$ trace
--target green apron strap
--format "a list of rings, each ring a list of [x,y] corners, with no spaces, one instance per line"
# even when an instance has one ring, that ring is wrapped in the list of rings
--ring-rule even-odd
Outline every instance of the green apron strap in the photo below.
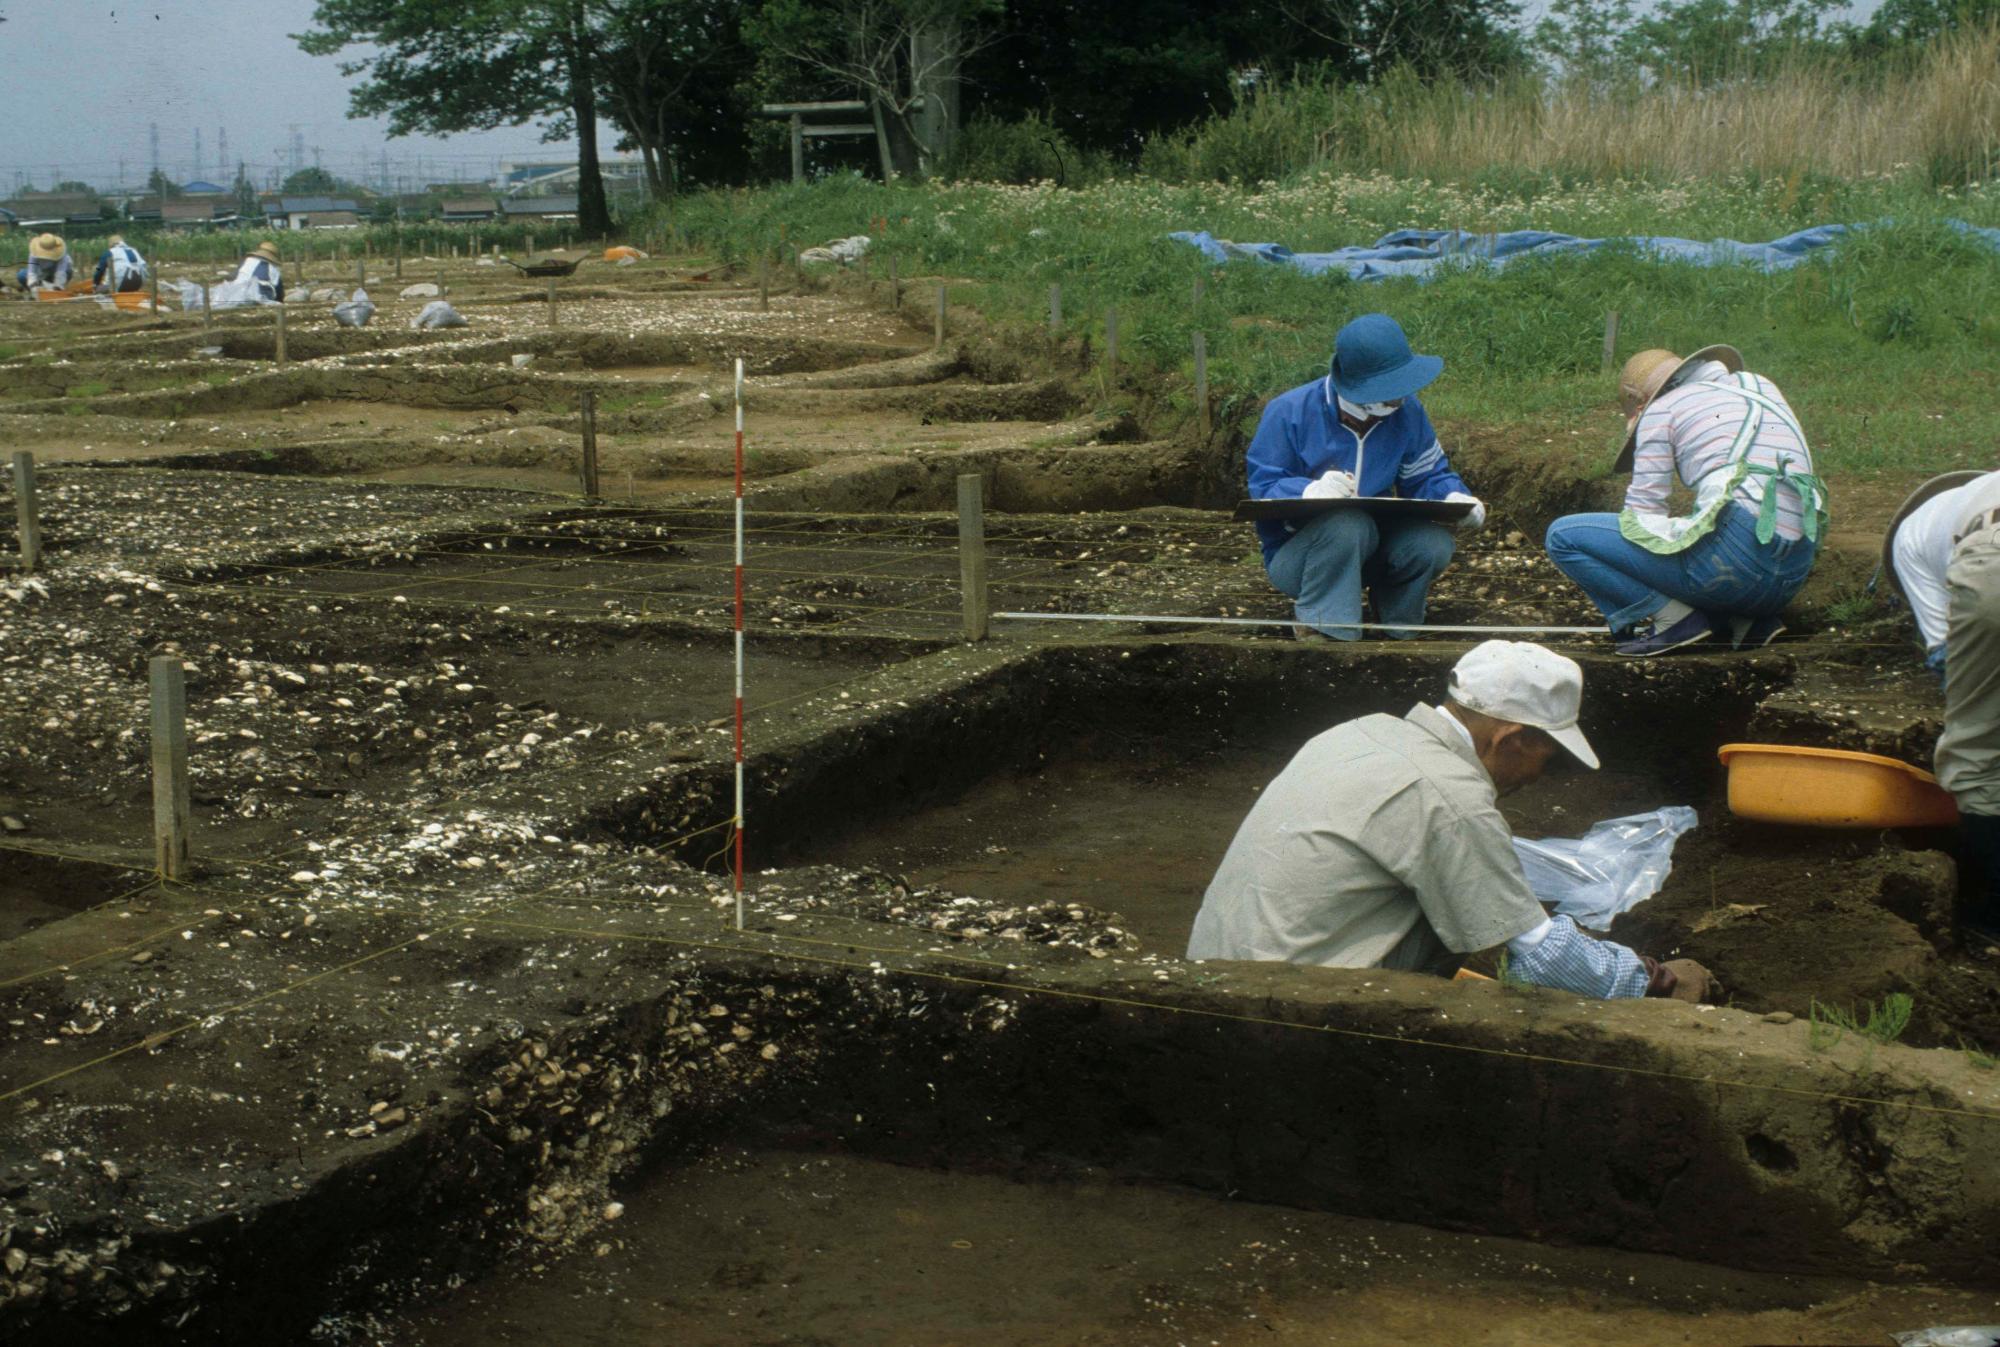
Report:
[[[1755,535],[1759,544],[1769,544],[1775,536],[1778,511],[1778,481],[1783,480],[1782,472],[1751,466],[1748,474],[1767,477],[1757,517]]]

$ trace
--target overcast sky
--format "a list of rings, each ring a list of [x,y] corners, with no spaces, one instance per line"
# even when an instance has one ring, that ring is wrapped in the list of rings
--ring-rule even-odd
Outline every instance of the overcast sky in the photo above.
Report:
[[[365,155],[371,185],[386,150],[393,176],[440,181],[491,176],[496,159],[572,159],[574,144],[543,145],[534,126],[436,139],[415,137],[389,140],[382,122],[347,118],[349,82],[339,72],[337,59],[307,56],[289,35],[309,28],[314,0],[0,0],[0,104],[7,112],[0,144],[0,197],[12,193],[22,179],[45,190],[60,175],[109,189],[119,181],[142,184],[150,169],[149,125],[158,123],[161,166],[177,181],[195,176],[194,132],[201,130],[203,177],[227,183],[238,159],[246,161],[259,185],[273,168],[288,168],[293,127],[303,136],[305,164],[319,163],[344,178],[357,178]],[[227,132],[228,168],[218,165],[217,137]]]

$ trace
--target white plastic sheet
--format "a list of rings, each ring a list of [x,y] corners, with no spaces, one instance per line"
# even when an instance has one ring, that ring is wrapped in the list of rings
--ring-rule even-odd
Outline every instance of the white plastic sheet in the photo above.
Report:
[[[466,319],[448,302],[440,299],[430,301],[411,322],[412,329],[434,329],[463,327],[468,325]]]
[[[833,241],[826,245],[804,249],[799,255],[799,261],[802,265],[825,264],[850,265],[860,260],[870,248],[872,241],[868,236],[857,235]]]
[[[1942,1326],[1919,1330],[1893,1333],[1892,1337],[1899,1347],[1993,1347],[2000,1342],[2000,1325],[1968,1325],[1964,1326]]]
[[[1607,930],[1616,916],[1657,893],[1671,869],[1673,847],[1678,838],[1698,825],[1695,809],[1671,805],[1648,813],[1602,821],[1592,826],[1581,839],[1513,839],[1530,887],[1539,899],[1586,928]]]
[[[366,328],[377,310],[364,288],[356,288],[349,299],[335,306],[332,311],[336,322],[345,327]]]
[[[277,303],[275,299],[265,297],[258,282],[252,279],[242,279],[216,283],[212,288],[210,307],[217,310]],[[181,281],[180,288],[182,306],[185,311],[197,311],[203,308],[203,287],[194,281]]]

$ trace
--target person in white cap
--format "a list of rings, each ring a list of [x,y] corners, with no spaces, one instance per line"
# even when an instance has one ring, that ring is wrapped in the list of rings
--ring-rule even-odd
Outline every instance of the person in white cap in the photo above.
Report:
[[[1662,963],[1585,934],[1567,916],[1548,917],[1527,882],[1497,799],[1540,778],[1560,750],[1593,770],[1599,761],[1578,724],[1583,676],[1577,663],[1536,644],[1493,640],[1473,648],[1452,670],[1443,706],[1418,705],[1403,717],[1375,713],[1337,726],[1311,739],[1261,794],[1227,850],[1194,922],[1187,953],[1190,959],[1280,961],[1343,968],[1388,968],[1451,975],[1467,955],[1505,945],[1511,974],[1532,983],[1599,997],[1669,996],[1693,1002],[1720,992],[1707,971],[1690,959]]]

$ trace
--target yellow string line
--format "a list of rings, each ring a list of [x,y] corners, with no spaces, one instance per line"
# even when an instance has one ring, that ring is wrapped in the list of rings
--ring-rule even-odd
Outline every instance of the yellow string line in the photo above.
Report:
[[[129,942],[104,948],[60,963],[48,965],[17,976],[0,981],[0,989],[8,988],[53,974],[65,972],[80,968],[129,950],[133,950],[177,929],[194,929],[216,918],[204,917],[183,921],[178,920],[166,926],[151,931]]]
[[[0,1093],[0,1104],[29,1093],[81,1072],[116,1060],[139,1050],[159,1046],[190,1029],[196,1028],[213,1018],[235,1014],[267,1001],[289,994],[423,941],[436,932],[422,932],[403,941],[330,968],[200,1017],[149,1035],[133,1043],[45,1076],[29,1083]]]
[[[52,974],[73,970],[126,950],[134,949],[177,929],[194,930],[221,918],[204,915],[159,928],[131,942],[102,949],[91,954],[45,966],[0,982],[0,990]],[[230,896],[237,899],[282,902],[296,901],[301,895],[293,893],[277,893],[251,889],[233,891]],[[734,824],[732,819],[704,827],[663,843],[649,844],[662,849],[676,847],[704,834]],[[427,885],[402,886],[404,895],[423,895],[454,896],[458,891]],[[389,907],[362,914],[364,918],[409,914],[414,910],[406,907]],[[179,888],[193,893],[199,886],[177,884],[171,881],[155,878],[147,881],[148,886],[157,882],[162,888]],[[559,886],[562,881],[558,880],[536,894],[541,894]],[[258,865],[253,861],[230,860],[231,864]],[[681,907],[688,905],[661,903],[652,906]],[[585,872],[583,878],[589,878],[591,872]]]
[[[448,928],[461,924],[464,918],[452,916],[430,931],[421,932],[408,939],[218,1010],[213,1010],[198,1018],[142,1038],[136,1042],[50,1074],[38,1080],[0,1093],[0,1104],[86,1070],[111,1062],[140,1049],[159,1045],[213,1018],[235,1014],[424,941]],[[500,904],[495,911],[502,912],[545,895],[578,877],[565,874],[543,887]],[[401,913],[376,913],[377,918]],[[718,824],[699,831],[712,831]],[[277,895],[260,895],[270,899]]]
[[[913,968],[899,968],[898,973],[912,977],[1026,995],[1043,996],[1144,1011],[1186,1015],[1271,1028],[1306,1031],[1377,1042],[1415,1046],[1693,1084],[1775,1093],[1823,1102],[1841,1102],[2000,1122],[1997,1112],[1808,1089],[1801,1087],[1679,1072],[1380,1032],[1327,1024],[1311,1024],[1272,1017],[965,976]],[[635,940],[742,954],[745,945],[635,932],[612,932],[583,928],[557,927],[476,915],[466,923],[495,925],[552,934],[611,940]],[[874,966],[821,955],[771,950],[772,957],[872,972]],[[775,939],[794,940],[802,938],[773,933]],[[892,951],[904,957],[915,957],[909,950]]]
[[[921,598],[907,604],[875,608],[869,611],[825,625],[820,630],[829,632],[848,625],[864,616],[886,616],[897,613],[953,618],[962,617],[962,612],[917,609],[915,605],[926,600]],[[1055,561],[1029,574],[1041,574],[1067,563],[1063,561]],[[1107,552],[1128,549],[1142,544],[1137,541],[1107,549]]]
[[[183,587],[196,592],[227,591],[289,598],[306,597],[317,600],[389,603],[415,589],[456,584],[501,586],[527,591],[514,601],[530,602],[528,595],[543,594],[545,603],[562,597],[596,595],[637,598],[647,601],[729,602],[729,594],[719,590],[712,595],[696,590],[663,590],[587,582],[572,585],[554,580],[508,579],[507,575],[557,564],[542,562],[481,574],[415,578],[399,583],[397,576],[373,590],[307,589],[233,581],[196,582]],[[800,599],[784,593],[772,597],[804,605],[857,610],[861,613],[902,611],[935,596],[926,596],[894,608],[831,599]],[[939,577],[887,577],[893,581],[915,585],[955,586],[955,578]],[[300,566],[300,573],[331,576],[362,576],[370,572]],[[453,600],[424,594],[416,602],[450,602],[490,608],[488,600]],[[835,572],[798,574],[815,579],[868,578],[859,573]],[[954,610],[932,609],[926,615],[957,616]],[[729,568],[718,566],[703,568],[721,572]]]

